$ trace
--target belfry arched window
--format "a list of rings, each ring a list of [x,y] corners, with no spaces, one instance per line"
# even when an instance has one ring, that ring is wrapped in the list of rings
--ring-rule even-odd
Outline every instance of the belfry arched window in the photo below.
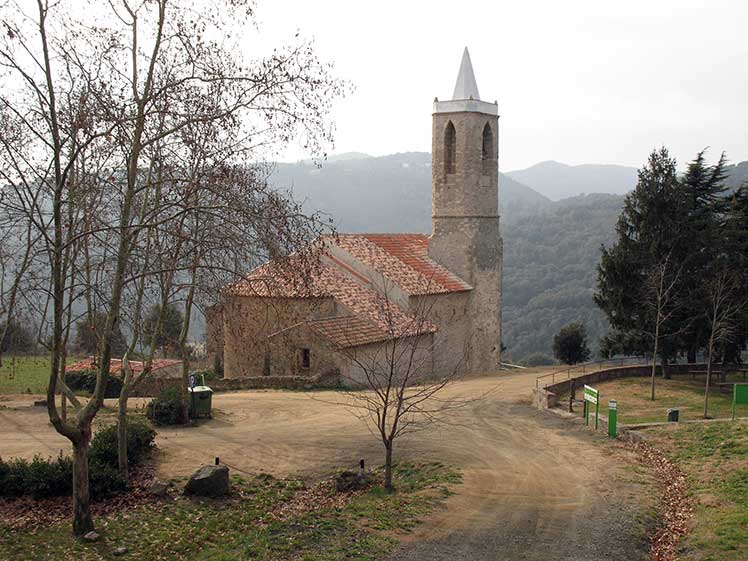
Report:
[[[456,145],[456,132],[453,123],[449,121],[446,127],[444,135],[444,168],[446,174],[455,174]]]
[[[486,124],[483,130],[482,139],[482,151],[483,173],[489,173],[494,163],[494,144],[493,133],[489,123]]]

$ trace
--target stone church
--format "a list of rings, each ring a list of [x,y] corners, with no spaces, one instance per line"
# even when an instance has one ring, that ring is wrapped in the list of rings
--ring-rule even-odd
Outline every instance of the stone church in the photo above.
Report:
[[[265,375],[318,377],[335,372],[350,386],[363,383],[362,357],[376,356],[395,341],[407,341],[417,346],[418,362],[434,375],[456,367],[471,373],[488,373],[499,369],[501,352],[502,241],[499,229],[498,200],[498,105],[480,99],[469,54],[465,48],[452,99],[433,103],[432,148],[432,234],[341,234],[325,236],[310,268],[295,265],[296,256],[259,266],[243,280],[224,288],[222,306],[209,319],[208,348],[222,356],[226,379]]]

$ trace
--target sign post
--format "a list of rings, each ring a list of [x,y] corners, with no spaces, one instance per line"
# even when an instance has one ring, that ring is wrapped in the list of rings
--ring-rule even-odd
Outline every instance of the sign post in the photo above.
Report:
[[[595,428],[597,431],[598,425],[599,399],[599,391],[590,386],[586,385],[584,387],[585,415],[585,424],[589,426],[589,416],[592,403],[595,405]]]
[[[736,405],[741,405],[748,404],[748,384],[744,383],[740,384],[736,383],[734,385],[733,393],[732,416],[732,420],[735,420],[736,414]]]
[[[608,423],[608,434],[610,438],[617,438],[617,404],[616,400],[609,400]]]

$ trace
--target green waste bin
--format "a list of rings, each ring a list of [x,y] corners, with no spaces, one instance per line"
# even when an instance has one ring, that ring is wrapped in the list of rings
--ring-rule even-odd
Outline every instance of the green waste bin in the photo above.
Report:
[[[207,386],[196,386],[192,388],[189,388],[190,396],[190,416],[193,418],[203,417],[212,418],[212,396],[213,390]]]
[[[667,409],[667,418],[668,422],[679,422],[679,409],[675,408],[671,409]]]

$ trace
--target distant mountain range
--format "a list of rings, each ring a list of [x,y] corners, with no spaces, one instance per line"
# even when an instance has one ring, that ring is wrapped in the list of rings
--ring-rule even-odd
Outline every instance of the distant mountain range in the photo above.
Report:
[[[623,195],[636,185],[636,169],[612,165],[591,165],[569,166],[555,162],[544,162],[523,170],[499,174],[499,197],[504,253],[503,311],[505,360],[537,363],[550,362],[552,338],[564,324],[580,320],[586,325],[593,348],[607,329],[607,322],[592,300],[601,245],[613,243],[615,223],[623,204]],[[422,151],[379,157],[350,153],[332,157],[318,167],[311,161],[276,165],[271,181],[277,188],[290,190],[308,211],[322,211],[332,216],[340,232],[431,232],[431,155]],[[734,188],[748,178],[748,161],[730,167],[729,186]]]
[[[571,166],[553,161],[545,161],[523,170],[513,171],[506,173],[509,177],[534,189],[554,201],[587,193],[625,194],[635,187],[637,179],[637,168],[615,165],[594,165],[590,164]]]
[[[271,181],[277,188],[290,190],[296,199],[304,202],[305,210],[326,212],[332,216],[338,229],[345,232],[418,232],[427,233],[431,231],[431,154],[421,152],[411,152],[379,157],[373,157],[358,153],[346,154],[328,159],[320,168],[309,160],[293,164],[281,163],[276,165]],[[513,215],[537,212],[549,206],[552,202],[546,197],[506,175],[500,173],[500,213],[509,220]]]

